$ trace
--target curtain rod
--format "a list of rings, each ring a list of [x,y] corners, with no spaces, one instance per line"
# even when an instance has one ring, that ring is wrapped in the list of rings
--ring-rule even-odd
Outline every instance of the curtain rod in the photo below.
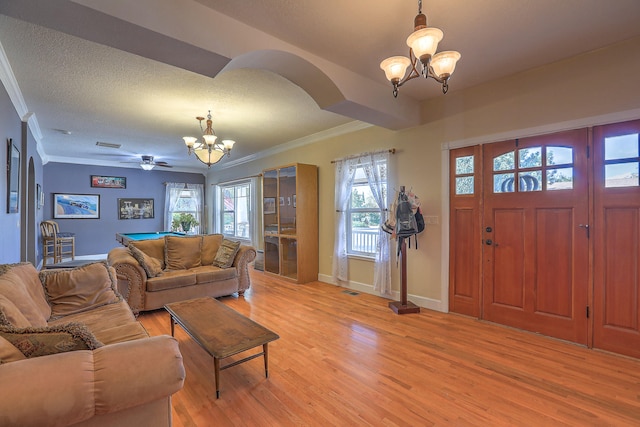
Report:
[[[355,155],[347,156],[340,159],[330,161],[333,164],[339,161],[351,159],[363,156],[363,155],[372,154],[379,154],[387,151],[392,154],[395,154],[396,150],[397,149],[393,148],[386,150],[382,150],[370,152],[363,153]]]
[[[259,174],[255,175],[247,176],[245,177],[232,180],[215,183],[209,184],[212,185],[219,185],[232,183],[250,179],[251,178],[258,177],[262,177],[262,174]]]

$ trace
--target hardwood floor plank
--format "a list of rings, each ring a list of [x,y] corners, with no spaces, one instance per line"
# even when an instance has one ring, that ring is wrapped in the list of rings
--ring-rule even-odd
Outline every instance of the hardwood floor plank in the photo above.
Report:
[[[243,297],[226,297],[219,300],[280,335],[280,339],[269,344],[269,379],[265,378],[261,357],[221,372],[221,398],[216,400],[212,359],[178,326],[176,330],[187,373],[185,387],[173,396],[173,415],[175,427],[226,426],[442,426],[446,425],[467,426],[640,426],[640,360],[593,350],[558,340],[457,315],[423,310],[417,314],[398,315],[388,308],[388,300],[367,294],[350,295],[342,288],[318,282],[296,285],[258,271],[251,271],[252,287]],[[140,314],[140,319],[151,335],[169,334],[169,315],[163,310]],[[240,359],[243,354],[227,359],[227,363]]]

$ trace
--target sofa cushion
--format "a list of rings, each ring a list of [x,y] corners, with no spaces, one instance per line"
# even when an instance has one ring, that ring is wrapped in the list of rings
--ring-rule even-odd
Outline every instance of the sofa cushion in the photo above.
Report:
[[[135,258],[145,271],[148,278],[155,277],[162,273],[162,262],[158,259],[152,257],[146,254],[142,251],[134,246],[129,246],[129,251],[134,258]]]
[[[11,272],[16,274],[23,284],[40,312],[42,313],[45,319],[49,319],[51,310],[46,298],[45,293],[36,269],[30,262],[26,262],[14,265],[11,269]]]
[[[226,268],[231,267],[240,246],[240,242],[233,241],[228,239],[223,239],[223,240],[217,252],[213,262],[214,266],[222,268]]]
[[[212,265],[218,250],[223,240],[223,234],[211,234],[209,235],[203,235],[202,238],[201,264],[204,266],[208,266]]]
[[[92,350],[103,346],[94,336],[87,327],[80,323],[68,323],[63,325],[59,325],[41,328],[22,328],[0,327],[0,336],[8,341],[18,349],[27,358],[43,356],[65,352],[79,350]]]
[[[234,268],[228,268],[224,269],[210,265],[208,266],[202,266],[191,270],[196,273],[196,283],[198,284],[209,283],[224,280],[234,279],[237,278],[237,270]]]
[[[114,269],[107,266],[106,262],[98,262],[71,269],[46,270],[39,273],[52,309],[51,320],[120,301],[120,297],[117,291],[117,281]]]
[[[4,295],[0,294],[0,325],[4,326],[25,327],[32,326],[28,319],[24,316],[18,307]]]
[[[26,359],[26,356],[16,347],[4,337],[0,336],[0,364]]]
[[[183,270],[193,268],[201,265],[201,256],[202,240],[201,236],[165,236],[165,268],[168,270]]]
[[[94,335],[97,339],[105,345],[134,339],[144,338],[148,337],[148,334],[140,322],[136,321],[136,319],[125,300],[117,303],[105,305],[91,310],[70,315],[50,322],[49,326],[64,324],[70,322],[78,322],[84,324]]]
[[[156,259],[160,260],[162,269],[165,269],[165,257],[164,253],[165,249],[165,244],[164,239],[148,239],[150,240],[130,241],[128,245],[130,247],[134,247],[140,250],[149,256]]]
[[[196,283],[196,275],[194,270],[167,270],[160,276],[148,279],[146,285],[146,290],[149,292],[154,292],[168,289],[177,288],[195,285]]]
[[[17,327],[37,326],[46,326],[49,309],[43,312],[40,303],[35,301],[33,290],[29,289],[31,286],[22,279],[21,275],[14,271],[14,268],[19,268],[18,265],[13,265],[8,268],[0,268],[5,273],[0,275],[0,310],[2,323],[7,323]],[[34,270],[36,276],[38,272]]]

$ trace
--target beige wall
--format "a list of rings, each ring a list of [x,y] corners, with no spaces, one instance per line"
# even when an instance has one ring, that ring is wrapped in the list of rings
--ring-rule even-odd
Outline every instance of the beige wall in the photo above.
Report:
[[[409,299],[420,306],[447,311],[448,211],[446,186],[448,147],[478,144],[584,126],[640,118],[640,37],[627,42],[459,92],[452,91],[425,104],[422,113],[424,125],[403,131],[392,131],[377,127],[371,127],[327,139],[248,163],[210,174],[209,184],[257,174],[265,168],[296,162],[319,165],[320,280],[330,282],[334,238],[334,170],[330,160],[357,153],[395,147],[397,151],[391,158],[390,188],[396,189],[401,185],[411,188],[421,199],[425,216],[437,216],[438,225],[429,225],[419,237],[419,248],[409,250],[407,258]],[[372,292],[373,262],[353,258],[350,262],[350,280],[353,288]],[[399,290],[399,275],[394,254],[392,271],[393,289]],[[404,87],[399,96],[416,84],[436,84],[432,82],[413,81]],[[455,75],[450,86],[455,90]]]

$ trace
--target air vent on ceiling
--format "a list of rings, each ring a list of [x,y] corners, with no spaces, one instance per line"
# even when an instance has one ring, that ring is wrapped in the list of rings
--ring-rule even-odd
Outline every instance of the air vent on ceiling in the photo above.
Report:
[[[106,142],[102,142],[98,141],[97,143],[96,141],[96,145],[102,147],[118,149],[121,148],[121,144],[111,143]]]

